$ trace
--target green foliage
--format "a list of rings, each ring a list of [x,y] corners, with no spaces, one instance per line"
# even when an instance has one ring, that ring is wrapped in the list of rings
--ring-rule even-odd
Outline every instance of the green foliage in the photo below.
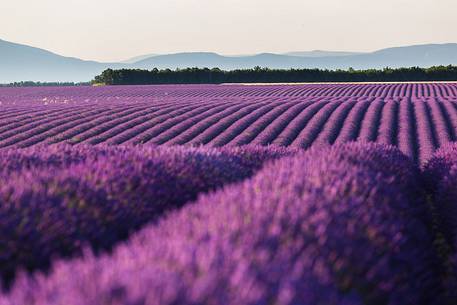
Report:
[[[457,81],[457,66],[438,66],[427,68],[422,68],[416,67],[392,69],[387,67],[381,70],[372,69],[364,70],[356,70],[352,68],[345,70],[297,69],[273,69],[257,67],[250,69],[224,71],[217,68],[191,68],[171,70],[169,69],[160,70],[156,68],[151,70],[131,69],[122,69],[118,70],[108,69],[104,71],[91,82],[96,84],[119,85],[171,84],[209,84],[232,83],[275,83],[282,82],[286,83],[307,82],[375,82],[398,81]]]

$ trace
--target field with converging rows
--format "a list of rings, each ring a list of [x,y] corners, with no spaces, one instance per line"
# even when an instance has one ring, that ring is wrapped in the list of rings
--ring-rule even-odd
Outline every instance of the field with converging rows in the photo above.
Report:
[[[0,305],[50,305],[275,304],[352,305],[457,304],[457,111],[457,83],[381,83],[377,84],[197,85],[0,88]]]
[[[43,88],[0,88],[0,101],[2,108],[0,119],[0,148],[14,147],[19,148],[40,144],[68,143],[73,144],[130,144],[235,146],[249,144],[287,146],[305,148],[318,144],[331,144],[352,141],[370,141],[397,146],[401,151],[418,162],[425,162],[436,148],[456,140],[457,124],[457,84],[365,84],[246,86],[241,85],[149,86]]]

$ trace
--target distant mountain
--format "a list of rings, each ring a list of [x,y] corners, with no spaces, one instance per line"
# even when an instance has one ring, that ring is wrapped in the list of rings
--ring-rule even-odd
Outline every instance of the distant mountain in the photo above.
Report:
[[[88,81],[107,68],[133,68],[150,69],[157,68],[162,69],[167,68],[206,67],[211,68],[216,67],[227,70],[246,68],[251,68],[256,66],[274,68],[310,68],[333,69],[346,69],[350,68],[359,69],[393,67],[391,68],[418,66],[425,67],[436,65],[457,65],[457,44],[432,44],[390,48],[368,53],[320,51],[300,52],[292,52],[285,54],[264,53],[244,56],[223,56],[215,53],[203,52],[180,53],[163,55],[148,54],[133,58],[122,63],[104,63],[93,61],[87,61],[76,58],[62,56],[42,49],[0,40],[0,83],[29,80],[34,81]]]
[[[294,56],[305,57],[318,57],[339,56],[344,56],[351,55],[364,54],[361,52],[352,52],[332,51],[314,50],[312,51],[294,52],[290,52],[279,54],[282,55]],[[138,56],[122,61],[122,63],[135,63],[153,57],[159,56],[159,54],[147,54],[145,55]],[[256,54],[249,54],[251,55],[243,54],[234,55],[226,56],[224,57],[232,57],[236,58],[253,56]],[[181,55],[198,54],[203,52],[187,52],[188,53],[168,54],[171,55]],[[212,53],[204,52],[202,54],[214,54],[216,53]]]
[[[292,52],[284,53],[282,54],[285,55],[295,56],[306,57],[319,57],[338,56],[344,56],[353,55],[364,54],[361,52],[354,52],[334,51],[313,50],[313,51]]]
[[[162,68],[207,67],[216,67],[229,70],[240,68],[250,68],[257,66],[275,68],[310,68],[333,69],[347,69],[351,67],[358,69],[362,69],[392,67],[392,68],[418,66],[421,67],[427,67],[435,65],[447,65],[452,64],[457,65],[457,44],[429,44],[423,45],[401,47],[385,49],[369,53],[346,55],[339,54],[330,56],[297,56],[280,54],[264,53],[250,56],[234,57],[222,56],[215,53],[182,53],[156,56],[139,61],[134,64],[135,67],[150,69],[155,67]]]
[[[367,54],[353,56],[354,68],[367,67],[409,67],[413,66],[428,67],[436,65],[448,65],[450,64],[457,65],[457,43],[449,43],[447,44],[430,44],[400,47],[390,48],[384,49]]]
[[[75,58],[61,56],[45,50],[24,45],[0,40],[0,83],[29,80],[34,81],[58,81],[62,82],[67,81],[86,81],[91,79],[96,75],[108,67],[120,67],[120,64],[106,63],[101,63],[93,61],[86,61]]]
[[[138,68],[147,69],[157,68],[162,69],[168,68],[172,69],[190,67],[204,67],[213,68],[217,67],[224,70],[242,69],[251,68],[257,66],[273,68],[290,68],[294,67],[299,68],[310,67],[314,67],[314,58],[275,54],[271,53],[263,53],[254,55],[238,56],[223,56],[216,53],[204,52],[195,52],[191,53],[180,53],[156,56],[139,61],[132,65]]]

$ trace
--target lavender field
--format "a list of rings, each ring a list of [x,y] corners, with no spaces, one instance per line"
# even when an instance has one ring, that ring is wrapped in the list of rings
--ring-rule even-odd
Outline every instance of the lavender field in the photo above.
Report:
[[[76,305],[243,304],[325,304],[336,305],[457,304],[457,142],[457,83],[404,83],[397,84],[221,85],[208,85],[0,88],[0,305]]]
[[[0,117],[0,148],[23,148],[38,144],[68,143],[72,144],[127,144],[235,146],[248,144],[288,146],[306,149],[313,145],[331,144],[353,141],[371,141],[396,146],[416,162],[423,163],[428,159],[436,148],[456,140],[457,124],[457,84],[364,84],[245,86],[241,85],[147,86],[45,88],[0,88],[0,103],[2,110]]]

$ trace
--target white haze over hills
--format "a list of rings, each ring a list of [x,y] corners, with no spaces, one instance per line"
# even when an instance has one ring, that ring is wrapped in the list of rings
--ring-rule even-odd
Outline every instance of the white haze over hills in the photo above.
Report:
[[[225,56],[209,52],[191,52],[159,55],[149,54],[132,58],[123,62],[117,62],[109,63],[83,60],[71,57],[65,57],[42,49],[0,40],[0,83],[8,83],[18,81],[56,81],[61,82],[72,81],[76,82],[89,81],[106,69],[132,68],[149,69],[157,68],[162,69],[168,68],[205,67],[211,68],[216,67],[226,70],[252,68],[256,66],[274,68],[310,68],[333,69],[347,69],[351,67],[355,69],[411,67],[411,66],[428,67],[436,65],[457,65],[457,44],[453,43],[445,44],[431,44],[389,48],[367,53],[322,51],[291,52],[283,54],[264,53],[252,55]]]

